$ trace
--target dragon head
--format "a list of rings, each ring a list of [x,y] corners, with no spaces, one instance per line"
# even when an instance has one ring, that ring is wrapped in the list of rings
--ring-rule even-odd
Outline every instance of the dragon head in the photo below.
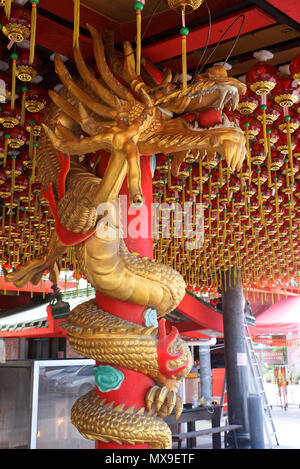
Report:
[[[230,121],[223,109],[227,108],[235,110],[239,101],[239,95],[244,94],[246,90],[246,86],[238,80],[228,76],[224,67],[219,64],[208,69],[206,73],[197,75],[184,93],[181,87],[171,90],[158,90],[157,97],[155,104],[164,116],[164,123],[155,140],[152,135],[142,135],[146,138],[140,145],[141,151],[164,152],[172,154],[172,171],[175,177],[181,164],[190,152],[199,152],[202,158],[205,154],[209,157],[219,152],[233,170],[240,169],[246,153],[244,134],[240,128],[235,123]]]
[[[55,149],[73,155],[79,155],[98,151],[102,149],[110,151],[113,156],[112,161],[103,177],[103,194],[101,201],[109,199],[112,191],[104,191],[111,184],[113,165],[115,174],[127,175],[129,194],[132,203],[139,204],[143,202],[139,157],[144,154],[167,153],[173,155],[172,171],[175,176],[187,154],[196,151],[202,159],[205,155],[221,154],[233,170],[240,167],[245,157],[245,140],[242,130],[230,122],[222,112],[225,105],[233,109],[237,106],[240,94],[244,94],[246,86],[236,79],[229,77],[224,67],[216,66],[209,68],[206,73],[197,75],[185,91],[172,75],[170,70],[165,71],[162,82],[158,84],[149,83],[144,77],[136,75],[134,53],[129,42],[124,43],[124,59],[121,63],[116,55],[112,33],[106,33],[105,45],[96,29],[88,25],[93,41],[94,54],[100,78],[96,77],[94,72],[85,63],[79,48],[74,48],[74,58],[82,80],[72,79],[58,55],[55,60],[56,70],[66,89],[66,94],[50,93],[51,98],[61,111],[63,119],[56,119],[54,130],[44,125],[45,130]],[[72,121],[65,127],[66,117]],[[193,119],[186,119],[192,113]]]

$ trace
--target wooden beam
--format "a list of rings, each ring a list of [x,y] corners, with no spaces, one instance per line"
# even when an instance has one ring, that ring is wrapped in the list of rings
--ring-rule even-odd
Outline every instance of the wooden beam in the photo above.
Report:
[[[245,21],[243,27],[243,34],[269,26],[276,23],[276,20],[259,9],[254,7],[229,16],[212,23],[209,45],[217,43],[223,33],[240,14],[245,14]],[[176,57],[181,55],[181,48],[180,36],[172,37],[148,46],[142,48],[142,55],[156,63],[163,62],[172,57]],[[187,52],[201,49],[205,45],[208,31],[208,23],[190,32],[187,42]],[[228,31],[226,39],[235,38],[239,30],[241,22],[237,21],[235,25]]]

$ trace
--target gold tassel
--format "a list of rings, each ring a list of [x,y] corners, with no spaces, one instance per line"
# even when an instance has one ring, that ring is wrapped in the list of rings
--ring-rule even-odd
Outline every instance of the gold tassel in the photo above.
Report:
[[[248,128],[250,124],[247,121],[244,125],[246,129],[245,131],[246,143],[247,157],[247,161],[249,176],[249,187],[251,184],[251,178],[252,174],[251,163],[251,157],[249,141],[249,135]]]
[[[32,5],[31,16],[31,27],[30,46],[29,61],[30,65],[32,65],[34,61],[35,46],[36,32],[37,12],[37,5],[39,2],[39,0],[30,0]]]
[[[288,151],[289,159],[291,170],[291,181],[293,185],[294,183],[294,176],[293,159],[293,155],[291,138],[290,119],[290,116],[285,116],[285,119],[287,123],[287,135]],[[289,119],[287,119],[288,117]]]
[[[278,180],[277,175],[274,179],[275,187],[275,201],[276,219],[277,234],[278,248],[280,244],[279,227],[279,212],[278,195]]]
[[[2,206],[2,235],[4,234],[5,230],[5,214],[6,206],[4,203]]]
[[[12,73],[11,98],[11,108],[13,111],[15,107],[15,103],[16,85],[16,63],[18,58],[18,54],[14,53],[11,54],[12,64]]]
[[[32,179],[32,174],[29,174],[28,176],[29,180],[29,184],[28,197],[28,208],[30,208],[31,204],[32,187],[33,180]]]
[[[267,158],[267,162],[268,180],[268,184],[270,188],[272,186],[271,171],[271,147],[270,136],[271,130],[269,129],[267,129],[267,143],[268,147]]]
[[[187,89],[187,58],[186,43],[187,35],[189,34],[189,30],[185,25],[185,11],[183,7],[182,12],[182,27],[180,30],[182,46],[182,79],[183,91],[185,92]]]
[[[167,179],[164,179],[163,192],[163,201],[166,202],[166,198],[167,194],[166,191],[167,183]]]
[[[8,147],[10,136],[9,134],[5,134],[4,151],[3,168],[7,167],[6,166],[7,158]]]
[[[200,189],[199,187],[201,198],[202,199],[203,188],[203,184],[202,169],[202,157],[203,156],[199,155],[199,183]]]
[[[183,183],[182,186],[182,204],[185,204],[185,183]]]
[[[172,187],[171,186],[171,159],[169,158],[167,159],[168,165],[168,188]]]
[[[25,86],[23,87],[22,88],[23,93],[22,97],[21,114],[21,125],[23,126],[25,123],[25,116],[26,110],[25,106],[27,93],[28,92],[28,88]]]
[[[80,0],[74,0],[74,18],[73,37],[73,47],[79,47],[79,39],[80,31],[79,33],[80,21]]]
[[[11,8],[12,0],[6,0],[5,3],[4,10],[5,8],[5,14],[8,19],[10,18],[11,12]]]
[[[189,168],[189,186],[190,198],[192,195],[192,168],[193,167]]]
[[[134,8],[136,12],[136,29],[137,33],[136,40],[136,72],[138,76],[140,75],[141,71],[140,72],[141,62],[141,13],[144,7],[143,3],[140,1],[136,1],[134,5]]]
[[[36,157],[38,144],[37,142],[33,142],[32,144],[33,148],[32,155],[32,182],[35,182],[35,178],[36,164]],[[31,129],[31,133],[33,133],[32,131]]]
[[[15,165],[16,155],[13,155],[11,156],[12,160],[12,167],[11,184],[11,191],[12,195],[13,195],[15,188]]]
[[[29,144],[29,156],[32,157],[33,155],[33,145],[34,139],[33,126],[35,125],[35,121],[34,120],[30,120],[30,127]]]
[[[265,155],[267,158],[268,153],[267,136],[266,119],[266,105],[262,105],[262,121],[263,127],[264,145],[264,149]]]

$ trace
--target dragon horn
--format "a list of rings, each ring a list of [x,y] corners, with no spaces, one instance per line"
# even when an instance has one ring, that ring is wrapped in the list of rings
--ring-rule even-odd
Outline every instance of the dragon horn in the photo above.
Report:
[[[75,122],[79,123],[80,121],[80,116],[76,108],[69,101],[58,94],[54,91],[49,89],[48,93],[51,99],[61,110],[72,118]]]
[[[75,47],[73,51],[74,55],[75,62],[78,70],[82,78],[87,84],[96,94],[99,98],[109,106],[114,108],[118,108],[120,104],[118,99],[117,101],[114,95],[105,87],[98,81],[87,66],[83,58],[79,47]]]
[[[87,24],[89,30],[93,40],[93,44],[94,54],[95,59],[99,72],[107,86],[120,98],[135,104],[136,101],[132,94],[119,82],[110,70],[107,64],[104,51],[104,47],[102,39],[97,30],[91,25]]]
[[[110,119],[115,119],[117,115],[117,111],[112,109],[97,102],[92,98],[88,94],[78,87],[68,72],[59,54],[55,54],[55,68],[62,82],[69,92],[80,101],[85,103],[91,110],[100,116]]]

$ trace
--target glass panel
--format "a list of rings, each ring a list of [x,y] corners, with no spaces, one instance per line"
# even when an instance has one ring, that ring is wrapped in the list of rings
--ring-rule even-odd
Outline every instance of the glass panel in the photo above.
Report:
[[[78,398],[93,388],[95,384],[93,371],[94,365],[69,365],[61,366],[40,366],[39,381],[38,414],[36,449],[93,449],[95,445],[93,441],[85,439],[72,424],[70,418],[72,406],[76,400]]]
[[[29,448],[30,444],[31,412],[30,398],[31,396],[31,367],[26,367],[0,366],[0,448],[5,449],[24,449]]]

